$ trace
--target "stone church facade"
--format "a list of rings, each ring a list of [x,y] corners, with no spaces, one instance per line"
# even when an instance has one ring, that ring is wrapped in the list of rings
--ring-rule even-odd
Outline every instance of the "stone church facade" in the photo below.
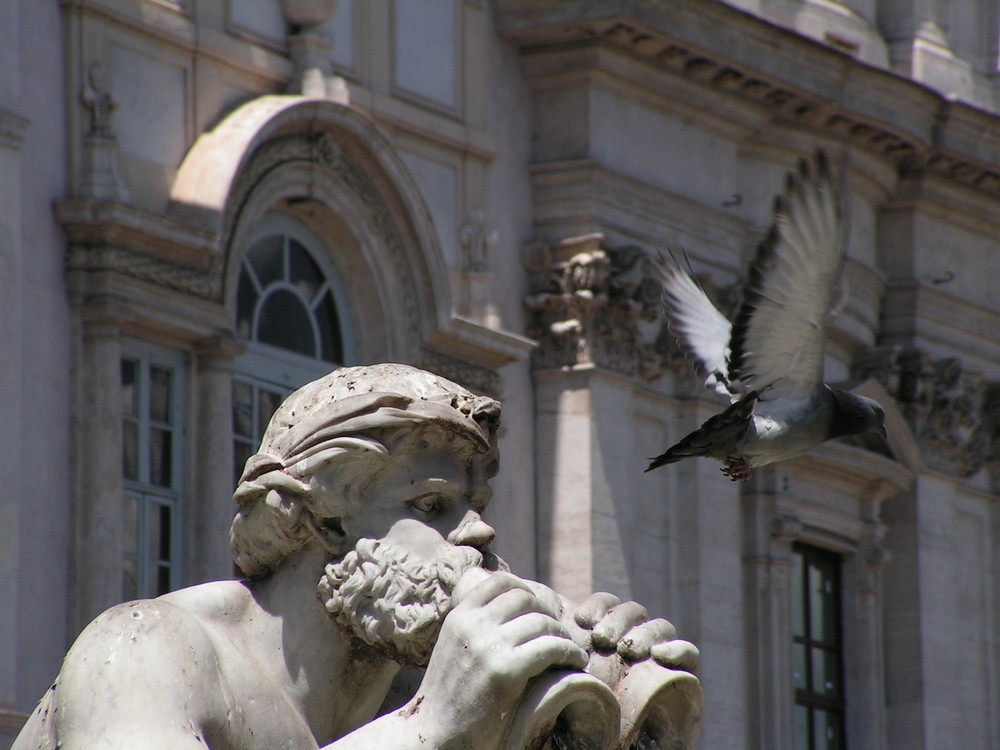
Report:
[[[416,0],[13,0],[0,6],[0,367],[0,479],[0,744],[6,747],[56,672],[67,646],[92,617],[116,602],[233,574],[227,543],[235,478],[274,406],[291,390],[338,365],[400,360],[432,370],[504,401],[503,462],[489,519],[498,530],[497,550],[519,574],[538,578],[574,598],[598,589],[637,599],[699,646],[706,708],[701,748],[755,749],[1000,750],[1000,91],[997,86],[999,7],[983,0]],[[729,307],[788,170],[819,147],[827,152],[843,187],[849,230],[844,301],[827,343],[827,378],[886,405],[889,442],[833,442],[734,486],[708,461],[691,461],[644,474],[645,461],[719,409],[666,331],[648,258],[659,249],[682,251],[719,306]]]

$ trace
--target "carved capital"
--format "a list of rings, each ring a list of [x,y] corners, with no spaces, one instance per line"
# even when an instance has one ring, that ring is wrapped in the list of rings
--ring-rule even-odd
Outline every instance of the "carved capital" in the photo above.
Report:
[[[996,481],[1000,474],[1000,428],[1000,383],[987,381],[978,373],[966,370],[959,358],[933,358],[922,350],[883,347],[871,350],[859,359],[855,369],[860,376],[876,378],[896,400],[920,446],[923,459],[930,468],[958,477],[969,477],[986,467]]]
[[[525,302],[529,313],[528,335],[540,342],[534,354],[535,369],[548,369],[584,364],[593,364],[626,374],[652,380],[677,360],[677,350],[668,331],[660,303],[660,288],[648,256],[638,247],[607,248],[602,235],[596,234],[568,239],[551,246],[537,243],[522,248],[522,260],[529,275],[531,291]]]

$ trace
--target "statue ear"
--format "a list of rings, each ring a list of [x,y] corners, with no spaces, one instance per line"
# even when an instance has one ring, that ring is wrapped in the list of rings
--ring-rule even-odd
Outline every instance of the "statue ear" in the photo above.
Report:
[[[340,557],[347,552],[349,547],[340,517],[326,518],[320,518],[306,509],[307,522],[315,537],[332,557]]]

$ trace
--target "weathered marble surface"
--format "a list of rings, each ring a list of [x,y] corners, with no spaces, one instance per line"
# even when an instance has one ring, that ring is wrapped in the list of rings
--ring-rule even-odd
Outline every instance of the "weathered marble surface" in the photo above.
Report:
[[[700,727],[702,703],[695,646],[678,639],[670,622],[648,618],[642,606],[599,593],[576,605],[545,586],[518,578],[489,549],[495,531],[480,517],[490,499],[489,479],[496,473],[499,404],[431,374],[398,364],[341,369],[293,394],[274,415],[258,453],[249,460],[234,498],[240,504],[232,529],[232,554],[248,579],[215,582],[113,607],[88,626],[68,654],[59,674],[13,747],[246,748],[364,748],[691,747]],[[386,705],[386,696],[402,666],[423,671],[415,692],[401,705]]]

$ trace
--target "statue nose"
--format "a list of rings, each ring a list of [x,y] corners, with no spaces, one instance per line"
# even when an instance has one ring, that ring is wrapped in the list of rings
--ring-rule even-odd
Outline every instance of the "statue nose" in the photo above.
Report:
[[[456,545],[470,546],[480,549],[488,547],[495,538],[495,530],[480,518],[477,513],[470,512],[462,522],[448,537],[448,541]]]

